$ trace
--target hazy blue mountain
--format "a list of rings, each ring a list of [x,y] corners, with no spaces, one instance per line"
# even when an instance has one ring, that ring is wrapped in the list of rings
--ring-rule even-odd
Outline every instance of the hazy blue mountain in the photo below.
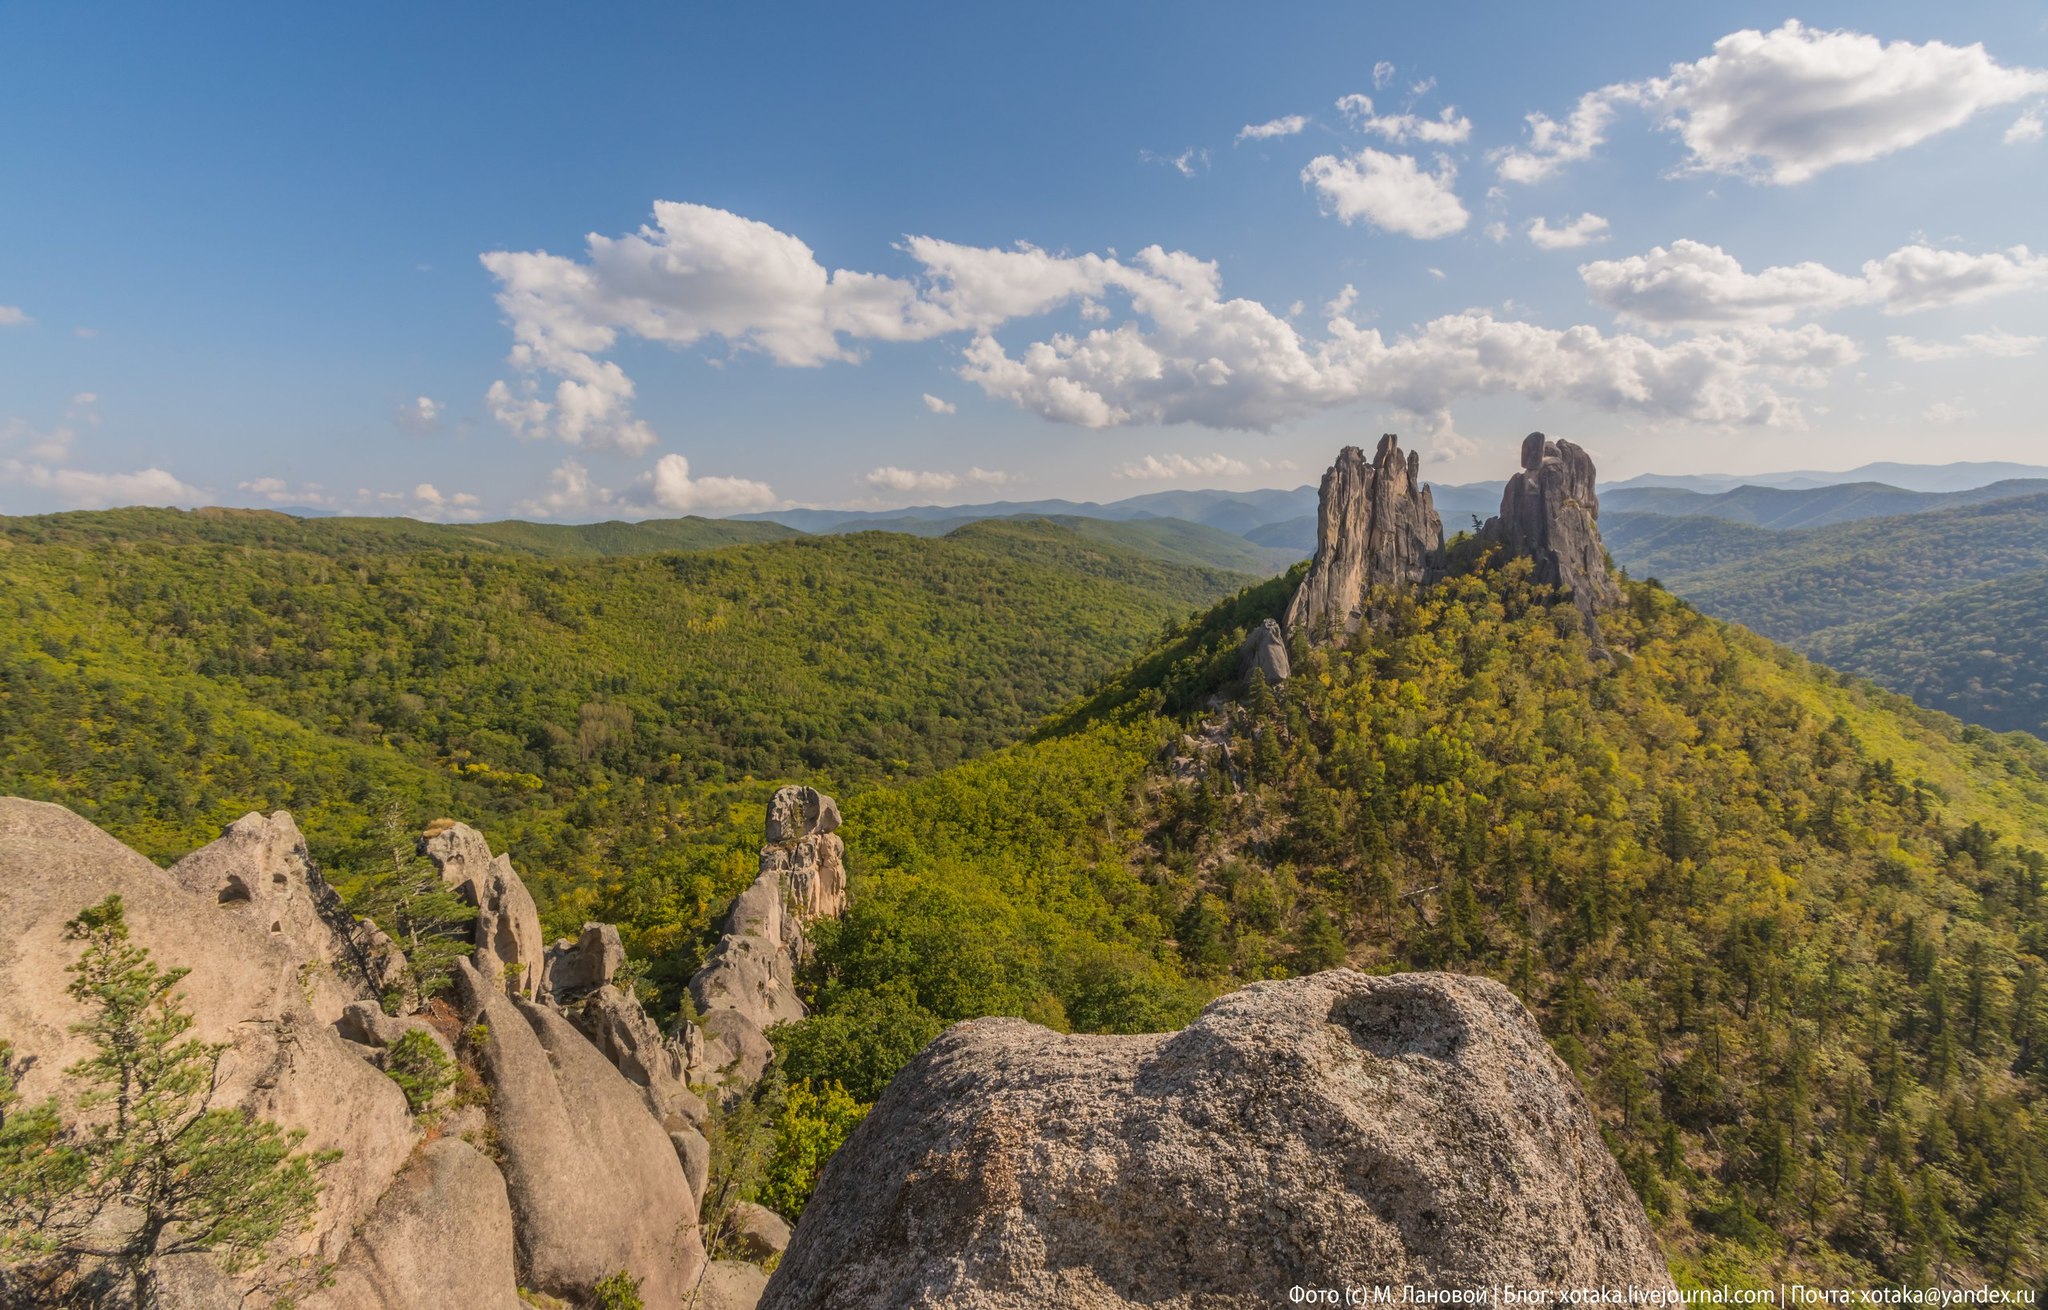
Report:
[[[1748,475],[1699,474],[1695,475],[1647,474],[1602,485],[1603,496],[1610,490],[1653,487],[1680,489],[1715,494],[1747,486],[1804,489],[1868,482],[1881,483],[1907,491],[1932,492],[1966,491],[2003,481],[2048,478],[2048,466],[2003,462],[1965,462],[1942,464],[1871,463],[1843,472],[1806,470]]]
[[[1018,515],[992,521],[1040,521],[1053,523],[1086,539],[1113,544],[1162,561],[1216,568],[1263,577],[1282,572],[1302,556],[1294,551],[1258,543],[1224,529],[1173,518],[1153,517],[1121,520],[1075,515]],[[912,518],[865,519],[841,524],[826,536],[865,532],[895,532],[924,537],[943,537],[966,525],[993,520],[974,517],[938,519]]]
[[[1922,492],[1870,481],[1800,489],[1748,485],[1713,494],[1676,488],[1637,486],[1602,488],[1602,512],[1642,512],[1673,516],[1708,516],[1780,529],[1798,529],[1868,518],[1922,512],[2048,492],[2048,479],[2006,480],[1963,491]]]

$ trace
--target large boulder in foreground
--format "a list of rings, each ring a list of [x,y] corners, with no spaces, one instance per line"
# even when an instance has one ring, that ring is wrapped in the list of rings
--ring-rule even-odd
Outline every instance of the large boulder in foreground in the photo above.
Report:
[[[1262,1307],[1285,1303],[1290,1287],[1672,1286],[1641,1206],[1603,1143],[1585,1099],[1513,994],[1489,980],[1435,973],[1374,977],[1343,970],[1253,986],[1215,1002],[1185,1031],[1158,1036],[1064,1036],[1016,1019],[987,1019],[955,1026],[906,1067],[828,1166],[761,1304],[764,1310],[936,1307]]]

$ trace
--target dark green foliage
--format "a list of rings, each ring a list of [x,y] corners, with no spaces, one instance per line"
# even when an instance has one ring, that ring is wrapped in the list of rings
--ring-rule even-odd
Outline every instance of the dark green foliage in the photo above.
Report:
[[[416,1115],[423,1113],[441,1093],[454,1086],[458,1076],[456,1065],[427,1032],[412,1028],[390,1045],[384,1055],[384,1070],[404,1093],[411,1111]]]
[[[69,990],[91,1013],[76,1029],[90,1039],[95,1053],[65,1071],[91,1089],[78,1099],[81,1110],[100,1113],[86,1125],[60,1126],[50,1105],[15,1112],[12,1077],[0,1077],[0,1189],[0,1216],[9,1221],[0,1254],[31,1287],[111,1272],[140,1306],[155,1305],[159,1263],[173,1255],[208,1251],[231,1271],[263,1261],[279,1237],[299,1230],[311,1219],[320,1189],[318,1170],[328,1161],[296,1152],[302,1136],[232,1110],[208,1108],[223,1047],[188,1037],[194,1022],[175,989],[185,970],[161,970],[130,940],[120,896],[84,909],[67,926],[67,938],[82,947]],[[130,1220],[112,1229],[96,1221],[116,1206]],[[36,1226],[25,1238],[17,1226],[26,1220]]]
[[[2048,626],[2048,496],[2035,493],[1974,505],[1797,531],[1777,531],[1702,517],[1670,518],[1655,514],[1610,514],[1601,521],[1613,558],[1637,576],[1651,576],[1708,612],[1734,620],[1840,668],[1868,676],[1927,705],[1993,728],[2048,734],[2048,668],[2042,657]]]
[[[754,1200],[779,1212],[794,1223],[814,1189],[823,1166],[865,1116],[871,1106],[857,1102],[836,1083],[814,1084],[806,1079],[788,1086],[775,1127],[775,1144]]]
[[[361,876],[353,899],[356,910],[381,925],[406,956],[404,995],[398,1001],[408,1012],[425,1008],[429,999],[446,989],[452,979],[455,962],[472,954],[476,909],[463,900],[443,878],[433,863],[420,852],[398,809],[392,806],[384,815],[384,835],[389,848],[389,862]]]
[[[622,1270],[606,1276],[592,1288],[591,1303],[593,1310],[644,1310],[644,1302],[640,1295],[640,1283],[627,1272]]]
[[[771,1033],[782,1065],[792,1079],[842,1086],[857,1102],[872,1103],[896,1072],[944,1028],[946,1022],[919,1003],[908,978],[891,978],[875,989],[841,987],[833,997],[830,1010],[798,1024],[779,1026]]]

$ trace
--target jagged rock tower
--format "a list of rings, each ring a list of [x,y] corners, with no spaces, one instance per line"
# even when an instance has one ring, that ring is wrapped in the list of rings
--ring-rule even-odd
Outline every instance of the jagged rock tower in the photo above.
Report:
[[[1489,521],[1482,533],[1512,555],[1525,555],[1536,561],[1535,581],[1568,591],[1581,612],[1590,620],[1595,613],[1621,604],[1621,588],[1610,571],[1597,525],[1598,506],[1594,465],[1584,450],[1569,441],[1548,441],[1540,431],[1527,436],[1521,450],[1521,469],[1507,483],[1499,516]]]
[[[1428,488],[1420,481],[1418,455],[1401,452],[1396,435],[1386,434],[1369,463],[1360,447],[1345,447],[1321,482],[1318,515],[1318,545],[1309,571],[1287,609],[1286,634],[1321,641],[1345,638],[1356,632],[1364,618],[1366,599],[1375,586],[1402,587],[1424,583],[1440,562],[1445,537]]]

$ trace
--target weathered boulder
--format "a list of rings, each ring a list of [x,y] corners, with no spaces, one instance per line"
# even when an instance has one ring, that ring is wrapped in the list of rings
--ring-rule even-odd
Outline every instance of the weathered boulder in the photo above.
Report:
[[[794,989],[793,945],[798,941],[795,924],[787,920],[783,908],[782,872],[779,867],[765,867],[768,852],[764,852],[764,867],[753,883],[738,897],[728,915],[721,939],[704,966],[692,979],[688,988],[698,1009],[709,1019],[715,1011],[731,1011],[747,1019],[757,1030],[803,1017],[804,1009]]]
[[[1548,441],[1541,432],[1528,434],[1521,449],[1521,469],[1510,479],[1504,491],[1500,514],[1487,524],[1482,534],[1512,555],[1530,557],[1535,563],[1535,581],[1569,592],[1580,611],[1588,617],[1622,603],[1621,588],[1610,571],[1597,525],[1598,506],[1594,465],[1584,450],[1569,441]]]
[[[307,963],[311,1009],[324,1022],[333,1022],[351,1001],[376,999],[397,983],[406,961],[389,939],[370,922],[354,918],[313,863],[303,837],[289,814],[280,810],[267,817],[253,812],[226,826],[220,838],[172,865],[170,875],[180,884],[250,918],[287,941]]]
[[[790,906],[798,924],[824,917],[842,917],[846,902],[846,878],[843,840],[833,832],[808,835],[783,846],[770,846],[762,851],[761,869],[779,873]]]
[[[1247,679],[1255,672],[1262,673],[1269,683],[1278,684],[1290,676],[1291,666],[1284,638],[1279,625],[1275,620],[1268,618],[1252,629],[1240,647],[1240,665]]]
[[[709,1147],[707,1139],[697,1130],[671,1131],[670,1140],[680,1161],[693,1195],[702,1200],[708,1184],[709,1162]]]
[[[445,1136],[421,1148],[394,1182],[336,1262],[331,1285],[301,1303],[309,1310],[438,1310],[456,1305],[486,1310],[520,1310],[513,1218],[504,1181],[491,1161],[461,1139]]]
[[[491,1111],[516,1230],[520,1268],[527,1285],[556,1296],[578,1297],[607,1275],[623,1270],[639,1280],[648,1310],[676,1310],[699,1272],[704,1256],[695,1221],[698,1205],[672,1142],[635,1087],[556,1010],[507,993],[466,961],[457,961],[456,988],[469,1030],[485,1026],[474,1052],[491,1092]]]
[[[955,1026],[913,1060],[828,1165],[761,1303],[770,1309],[971,1306],[989,1310],[1043,1306],[1183,1308],[1270,1307],[1292,1287],[1672,1286],[1641,1206],[1604,1144],[1583,1095],[1515,997],[1495,982],[1440,973],[1372,977],[1344,970],[1249,987],[1214,1003],[1182,1033],[1150,1036],[1064,1036],[1016,1019],[985,1019]]]
[[[688,1047],[678,1038],[664,1037],[635,996],[615,986],[599,986],[562,1011],[569,1020],[628,1081],[640,1088],[652,1112],[669,1127],[684,1123],[701,1128],[707,1115],[703,1101],[689,1090]]]
[[[546,950],[535,902],[514,870],[508,855],[492,855],[483,836],[468,825],[444,819],[431,824],[421,838],[420,850],[435,862],[443,877],[478,912],[474,927],[477,967],[488,977],[499,979],[508,991],[530,997],[535,995]]]
[[[411,1153],[418,1134],[400,1089],[308,1007],[305,982],[311,961],[286,934],[232,901],[223,905],[214,882],[194,876],[198,892],[67,809],[42,802],[0,797],[0,1000],[0,1032],[27,1063],[21,1090],[32,1101],[52,1094],[73,1109],[82,1087],[62,1072],[89,1053],[88,1040],[71,1029],[86,1013],[65,989],[79,947],[64,938],[64,923],[111,894],[121,894],[131,938],[162,966],[189,969],[178,988],[194,1020],[193,1037],[229,1045],[212,1105],[239,1108],[289,1129],[304,1129],[306,1151],[342,1150],[341,1157],[324,1171],[320,1204],[302,1248],[328,1258],[337,1255]]]
[[[792,785],[779,788],[768,803],[765,839],[770,844],[793,841],[806,836],[831,833],[841,824],[841,818],[836,802],[813,787]]]
[[[776,1212],[754,1202],[742,1202],[734,1207],[727,1221],[734,1243],[746,1258],[761,1262],[783,1253],[790,1243],[791,1230],[787,1222]]]
[[[1313,642],[1340,640],[1356,632],[1363,621],[1371,591],[1376,587],[1398,588],[1422,584],[1441,563],[1444,533],[1428,487],[1421,482],[1417,455],[1403,454],[1394,435],[1384,435],[1371,462],[1359,447],[1345,447],[1321,481],[1318,512],[1318,545],[1309,570],[1288,606],[1284,626],[1287,636],[1301,635]]]
[[[718,1260],[710,1263],[697,1290],[691,1310],[755,1310],[768,1282],[768,1274],[757,1265],[737,1260]]]
[[[547,997],[559,1004],[566,1004],[593,990],[610,984],[624,960],[624,949],[616,927],[610,924],[586,923],[576,941],[561,940],[547,951],[546,988]]]

